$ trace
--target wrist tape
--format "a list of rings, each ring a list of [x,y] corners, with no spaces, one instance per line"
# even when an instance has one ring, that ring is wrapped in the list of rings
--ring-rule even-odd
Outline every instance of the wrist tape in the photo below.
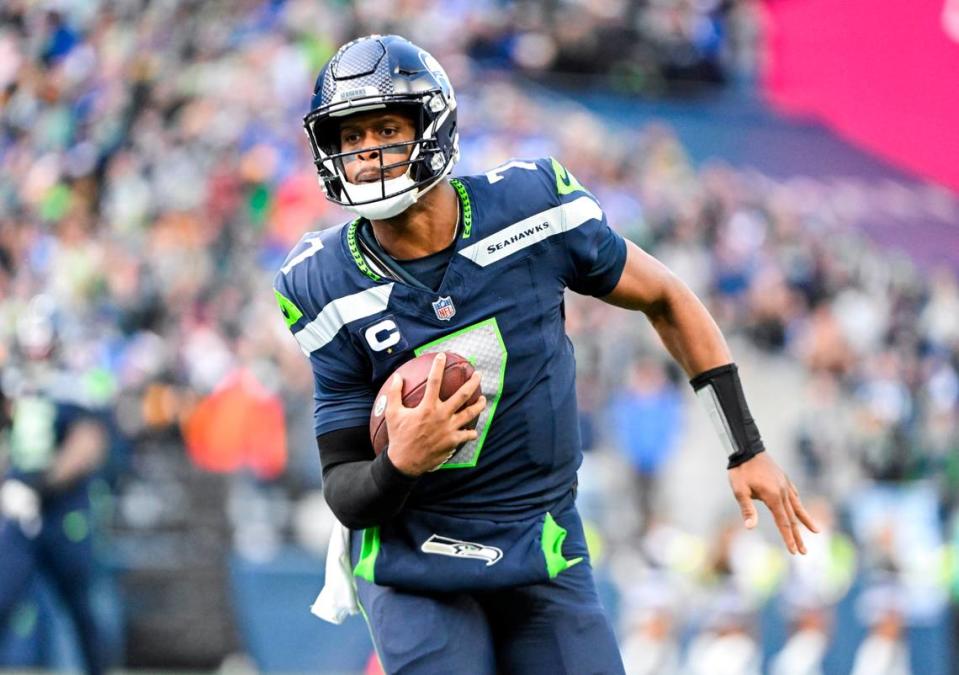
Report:
[[[693,377],[690,382],[698,398],[704,406],[728,456],[727,470],[740,465],[765,449],[758,429],[748,409],[736,365],[732,363],[708,370]]]

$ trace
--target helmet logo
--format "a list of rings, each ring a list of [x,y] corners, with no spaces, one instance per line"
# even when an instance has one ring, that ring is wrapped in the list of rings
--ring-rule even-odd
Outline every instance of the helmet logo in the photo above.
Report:
[[[425,51],[420,51],[420,58],[423,64],[430,72],[443,86],[445,91],[451,91],[452,87],[449,79],[445,71],[439,62],[432,55]]]

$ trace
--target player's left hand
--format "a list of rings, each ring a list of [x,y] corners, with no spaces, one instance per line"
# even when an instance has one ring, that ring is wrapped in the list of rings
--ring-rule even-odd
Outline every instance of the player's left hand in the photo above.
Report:
[[[810,532],[817,533],[819,528],[802,505],[798,492],[781,468],[777,465],[768,452],[762,452],[742,464],[728,471],[729,481],[735,497],[740,506],[746,529],[752,529],[758,524],[758,514],[752,500],[760,500],[769,508],[789,552],[805,554],[806,550],[802,537],[800,524],[804,525]]]

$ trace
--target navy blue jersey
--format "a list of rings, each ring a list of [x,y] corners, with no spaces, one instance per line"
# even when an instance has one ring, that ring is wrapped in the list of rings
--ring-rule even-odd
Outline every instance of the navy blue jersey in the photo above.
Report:
[[[573,349],[564,329],[564,290],[599,296],[610,293],[620,278],[626,257],[625,241],[609,227],[598,202],[556,160],[512,161],[481,175],[452,180],[461,201],[463,221],[455,250],[437,292],[380,276],[359,250],[356,222],[304,236],[275,277],[274,289],[287,323],[311,363],[315,380],[315,429],[317,436],[340,428],[367,425],[377,390],[399,365],[421,353],[451,350],[469,359],[482,375],[482,390],[488,402],[478,421],[479,438],[463,447],[439,470],[424,475],[415,486],[406,506],[462,516],[492,514],[521,517],[542,510],[569,490],[581,461]]]
[[[75,425],[83,421],[94,421],[102,424],[101,414],[80,402],[58,394],[76,392],[64,392],[55,387],[31,389],[13,397],[11,405],[11,424],[8,447],[9,452],[8,471],[11,476],[25,478],[44,473],[51,468],[67,437]],[[65,378],[59,378],[55,384],[60,385]]]

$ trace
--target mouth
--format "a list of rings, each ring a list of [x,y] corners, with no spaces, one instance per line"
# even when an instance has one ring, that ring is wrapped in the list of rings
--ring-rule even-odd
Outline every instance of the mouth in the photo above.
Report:
[[[364,169],[359,172],[354,179],[353,183],[368,183],[377,182],[380,180],[381,174],[378,169]]]

